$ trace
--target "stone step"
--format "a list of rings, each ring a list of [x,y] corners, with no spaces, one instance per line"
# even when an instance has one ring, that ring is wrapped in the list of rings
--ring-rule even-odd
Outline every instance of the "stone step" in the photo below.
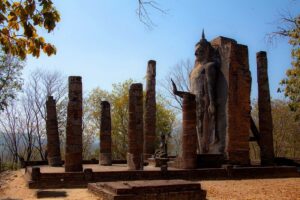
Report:
[[[120,200],[131,199],[163,199],[169,200],[178,199],[182,200],[195,199],[205,199],[206,193],[205,191],[201,190],[201,186],[200,183],[183,180],[150,180],[146,181],[125,181],[109,182],[91,183],[88,185],[88,189],[103,198],[104,200],[109,199],[116,199]]]

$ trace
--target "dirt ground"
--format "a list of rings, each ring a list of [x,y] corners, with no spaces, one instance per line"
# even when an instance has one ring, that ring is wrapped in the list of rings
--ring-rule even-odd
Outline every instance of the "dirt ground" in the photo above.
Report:
[[[207,191],[207,200],[236,200],[240,199],[247,200],[251,199],[260,200],[270,199],[275,200],[300,200],[300,178],[287,178],[285,179],[266,179],[246,180],[212,181],[200,181],[202,188]],[[78,199],[82,200],[84,199],[95,200],[99,198],[87,191],[87,189],[58,189],[40,190],[28,189],[23,175],[25,174],[21,170],[17,171],[0,173],[0,200],[32,199],[70,199],[74,200]]]

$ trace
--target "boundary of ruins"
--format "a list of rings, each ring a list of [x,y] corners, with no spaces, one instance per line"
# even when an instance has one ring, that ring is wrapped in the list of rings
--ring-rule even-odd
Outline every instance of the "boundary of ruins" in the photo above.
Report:
[[[200,94],[184,91],[178,91],[173,81],[173,93],[183,99],[182,116],[182,152],[176,158],[168,156],[165,136],[161,135],[160,149],[154,150],[155,130],[155,115],[156,111],[155,92],[156,61],[152,60],[148,62],[145,106],[143,100],[143,84],[134,82],[129,88],[128,148],[126,160],[112,160],[110,103],[102,101],[100,137],[100,151],[99,160],[83,161],[82,155],[82,78],[78,76],[69,76],[69,99],[67,112],[66,145],[64,162],[60,156],[59,141],[55,105],[55,99],[48,97],[47,115],[47,135],[49,143],[47,147],[48,155],[48,161],[22,162],[29,188],[86,188],[88,183],[119,181],[146,180],[172,180],[176,179],[193,180],[222,180],[300,177],[297,164],[290,165],[286,163],[276,165],[273,143],[269,85],[267,70],[267,52],[257,52],[257,58],[259,101],[259,128],[257,128],[251,116],[250,98],[251,84],[251,73],[249,69],[248,54],[248,46],[237,43],[234,39],[222,37],[216,38],[210,42],[206,40],[203,31],[202,38],[196,45],[196,57],[194,82],[201,80],[205,82],[204,75],[222,83],[223,87],[218,87],[220,95],[214,98],[209,92],[204,94],[208,102],[200,104],[211,106],[199,109],[205,111],[202,117],[196,112]],[[249,141],[256,141],[260,148],[261,165],[251,166],[249,151]],[[115,164],[121,164],[118,170],[103,170],[96,168],[89,164],[108,166]],[[61,167],[65,171],[53,173],[42,165],[48,165],[52,167]],[[203,57],[199,56],[202,50],[206,50],[207,62],[203,62]],[[215,77],[202,69],[209,71],[208,68],[220,74]],[[200,133],[197,128],[199,119],[203,125]],[[209,139],[212,135],[216,139],[212,144]],[[250,130],[254,137],[249,137]],[[144,167],[148,164],[154,167]],[[213,67],[219,66],[218,70]],[[220,112],[215,114],[215,110]],[[281,161],[287,162],[287,159]]]
[[[195,180],[199,181],[204,180],[227,180],[248,179],[281,178],[300,177],[297,167],[289,166],[278,166],[256,167],[240,167],[229,165],[222,168],[189,169],[187,170],[181,169],[170,169],[166,171],[155,170],[151,171],[140,170],[122,171],[106,171],[100,172],[92,171],[92,169],[86,168],[81,172],[49,173],[41,173],[39,167],[27,167],[26,172],[26,178],[28,181],[28,187],[31,189],[40,189],[45,188],[49,189],[60,188],[86,188],[88,183],[118,181],[143,180],[170,180],[174,179]]]

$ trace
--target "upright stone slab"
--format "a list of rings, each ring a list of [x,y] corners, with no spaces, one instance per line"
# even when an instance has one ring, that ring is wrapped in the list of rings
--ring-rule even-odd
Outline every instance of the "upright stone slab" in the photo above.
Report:
[[[273,127],[271,109],[270,93],[269,88],[268,71],[267,60],[267,56],[266,52],[262,51],[256,54],[257,64],[257,70],[258,92],[258,97],[259,119],[260,140],[261,158],[261,164],[272,164],[274,159],[273,135]]]
[[[129,94],[129,112],[128,135],[128,145],[127,162],[129,170],[143,170],[143,143],[144,139],[143,132],[143,96],[142,85],[143,84],[137,83],[130,85]]]
[[[196,106],[195,95],[187,93],[186,93],[182,95],[183,101],[183,105],[182,109],[183,115],[183,119],[182,127],[183,125],[182,140],[182,149],[181,162],[180,167],[184,169],[195,169],[197,166],[197,141],[196,120]]]
[[[243,165],[249,164],[249,145],[250,117],[251,108],[250,105],[251,79],[251,75],[249,70],[248,49],[245,45],[238,44],[235,40],[223,37],[219,37],[210,42],[219,53],[221,62],[221,69],[224,79],[222,77],[223,86],[218,88],[218,92],[222,94],[218,99],[216,103],[225,105],[224,110],[218,115],[225,120],[221,121],[222,125],[218,127],[218,131],[222,131],[226,130],[226,143],[225,154],[230,163],[234,164]]]
[[[53,96],[48,96],[48,98],[46,102],[46,121],[47,141],[47,150],[48,154],[47,158],[48,160],[48,164],[51,166],[61,166],[62,164],[60,150],[60,145],[58,129],[57,115],[56,108],[56,102],[53,98]]]
[[[156,78],[155,80],[156,74],[156,61],[152,60],[151,59],[148,63],[147,69],[146,80],[146,97],[145,101],[144,130],[144,158],[146,159],[152,156],[155,152],[156,120],[156,94],[155,90]]]
[[[71,172],[82,171],[82,84],[81,77],[77,76],[69,76],[69,99],[67,111],[67,118],[66,139],[65,162],[65,172]]]
[[[111,120],[110,105],[108,101],[102,101],[101,104],[101,117],[100,136],[100,157],[99,161],[100,165],[112,165],[111,156]]]

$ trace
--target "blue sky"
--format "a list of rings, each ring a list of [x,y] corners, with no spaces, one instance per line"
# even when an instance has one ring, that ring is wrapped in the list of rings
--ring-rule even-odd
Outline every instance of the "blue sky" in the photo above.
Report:
[[[145,75],[147,62],[150,58],[157,61],[157,79],[163,79],[171,68],[181,60],[189,59],[194,61],[194,45],[199,41],[202,29],[205,29],[207,39],[211,40],[220,35],[235,39],[239,43],[247,45],[249,50],[250,69],[252,74],[252,98],[257,97],[256,68],[255,54],[261,50],[267,51],[269,64],[269,74],[271,93],[272,97],[279,97],[277,90],[280,80],[284,78],[286,69],[290,66],[290,47],[286,40],[278,40],[276,45],[271,45],[266,42],[266,34],[276,30],[279,14],[288,11],[294,14],[300,14],[300,1],[290,0],[251,0],[246,1],[236,0],[175,0],[157,0],[161,7],[168,11],[165,15],[150,9],[150,15],[157,26],[152,30],[147,29],[139,20],[136,14],[136,10],[138,6],[137,0],[91,0],[87,1],[79,0],[54,0],[54,4],[61,14],[61,21],[53,33],[40,33],[49,41],[57,46],[57,55],[49,57],[42,55],[39,59],[28,57],[24,73],[25,78],[29,76],[31,72],[37,68],[60,71],[66,75],[78,75],[83,77],[83,85],[85,93],[98,86],[103,89],[110,90],[112,83],[121,82],[130,78],[142,82]]]

